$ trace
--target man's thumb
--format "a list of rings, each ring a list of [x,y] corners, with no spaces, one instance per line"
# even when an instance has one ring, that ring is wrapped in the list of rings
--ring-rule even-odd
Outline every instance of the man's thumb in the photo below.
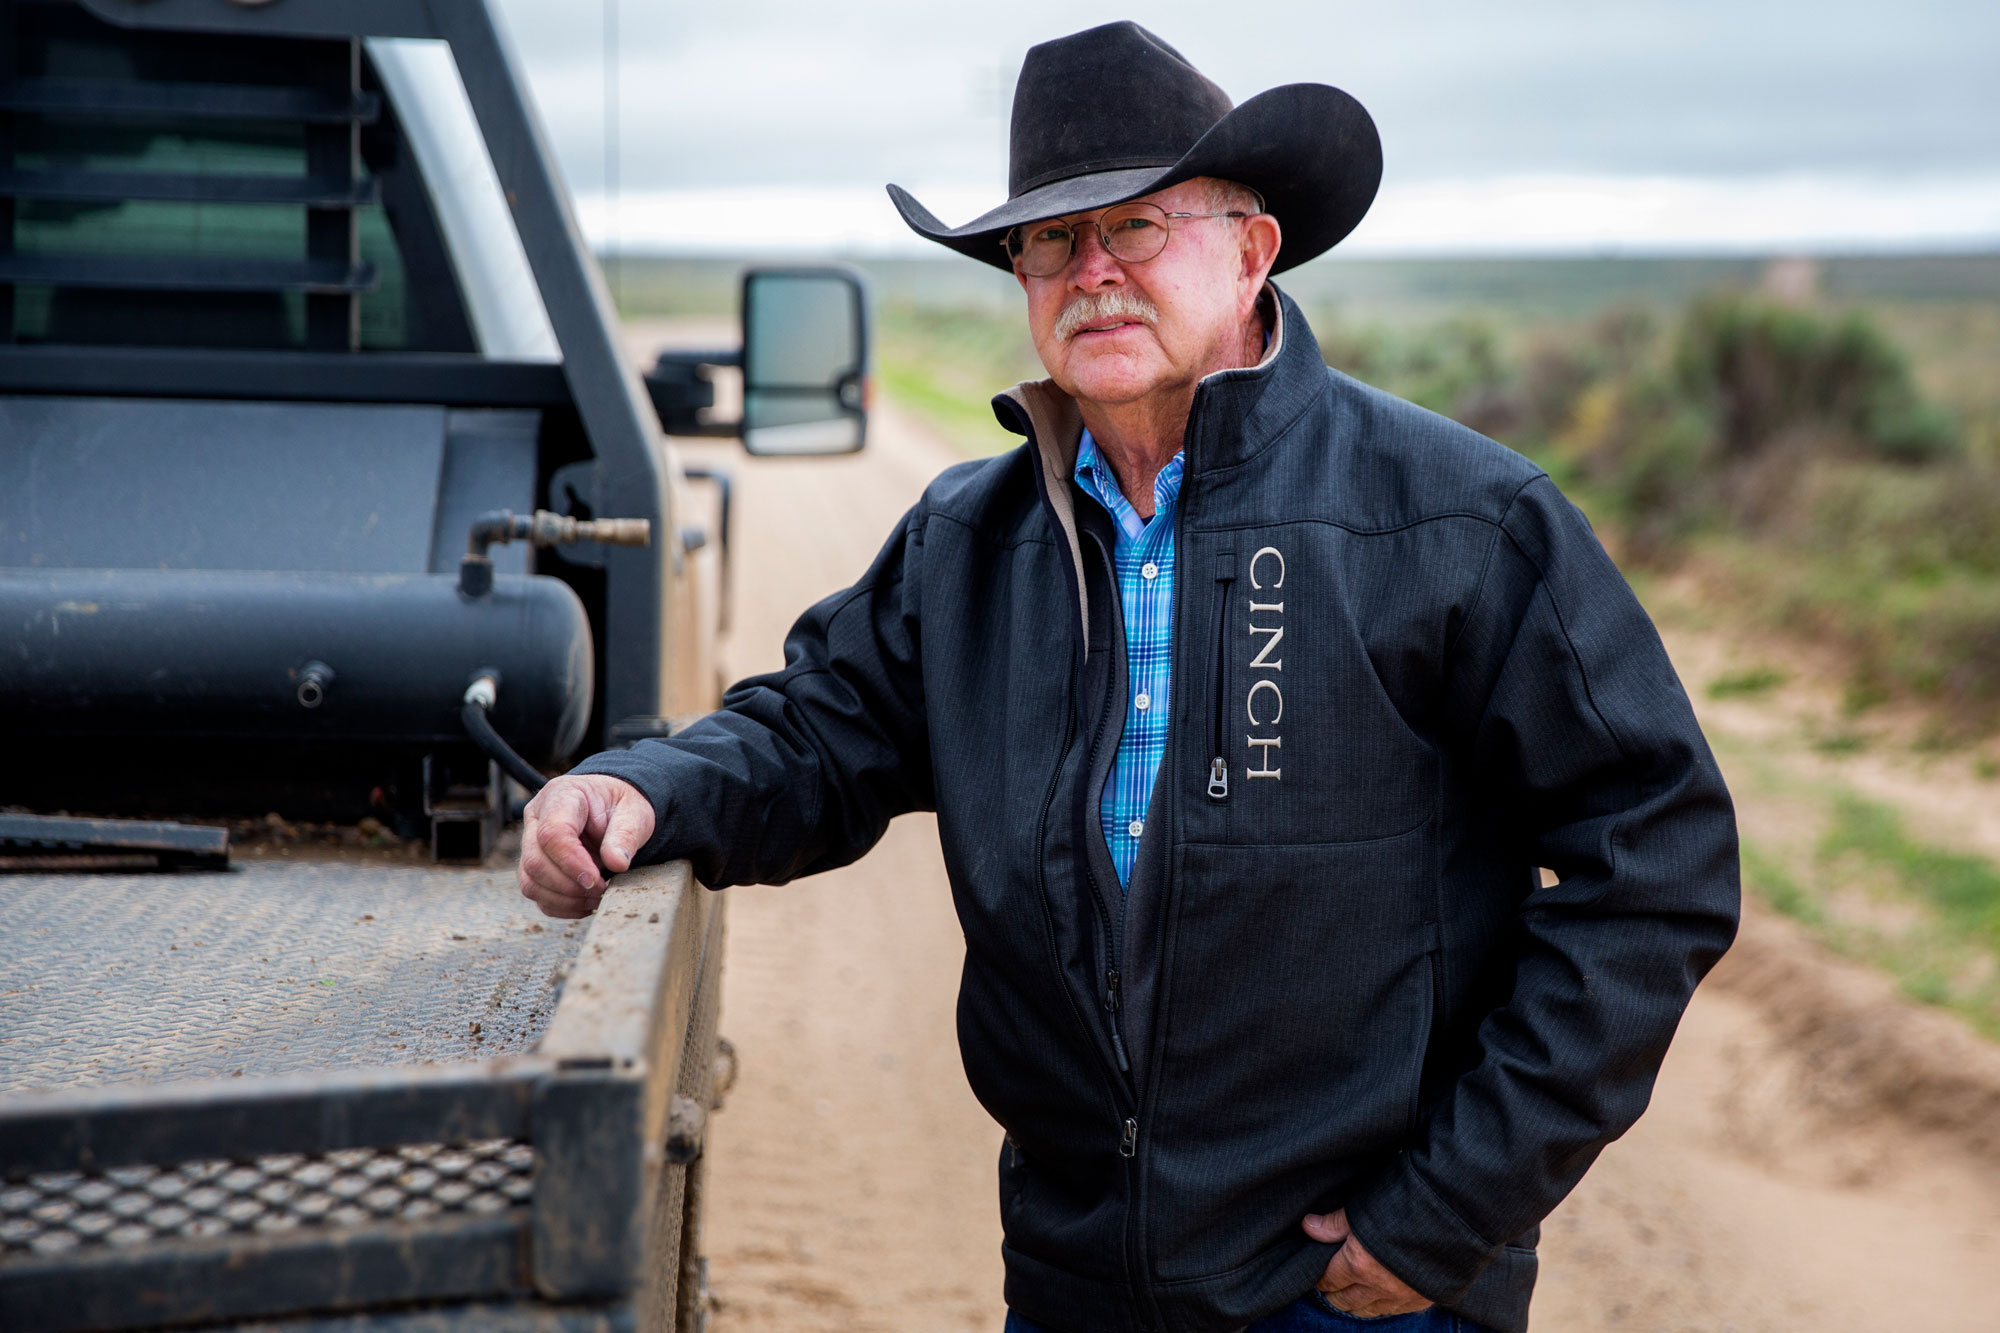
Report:
[[[649,801],[635,789],[622,792],[613,808],[605,834],[600,844],[600,857],[606,869],[615,873],[629,869],[634,856],[652,834],[655,818]]]
[[[1311,1214],[1303,1218],[1302,1225],[1307,1234],[1316,1241],[1323,1243],[1340,1243],[1346,1240],[1348,1231],[1343,1218],[1336,1214],[1323,1215]]]

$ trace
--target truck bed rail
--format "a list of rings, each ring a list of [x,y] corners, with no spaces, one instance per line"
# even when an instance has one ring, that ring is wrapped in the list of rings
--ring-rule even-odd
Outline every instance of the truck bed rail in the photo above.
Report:
[[[677,863],[621,876],[584,933],[538,932],[519,906],[493,904],[495,872],[422,870],[467,902],[486,901],[489,917],[425,918],[420,893],[388,939],[410,934],[424,918],[450,936],[504,922],[536,946],[527,951],[557,998],[540,1022],[493,1034],[499,1054],[421,1064],[363,1063],[367,1044],[322,1042],[313,1068],[158,1082],[127,1081],[137,1061],[93,1061],[88,1051],[21,1061],[15,1039],[0,1044],[7,1095],[0,1098],[0,1328],[48,1333],[253,1319],[274,1328],[700,1328],[705,1304],[688,1195],[698,1187],[702,1127],[713,1100],[723,907]],[[255,869],[239,877],[67,877],[65,891],[143,898],[232,879],[250,907]],[[203,1068],[218,1052],[169,1035],[159,1055],[175,1071]],[[291,998],[262,1006],[279,1031],[324,1029],[338,1009],[301,1024]],[[375,1045],[397,1032],[359,995],[346,1016]],[[16,991],[26,960],[17,952],[0,963],[0,989]],[[350,866],[339,886],[343,911],[368,902]],[[17,876],[31,891],[8,903],[10,917],[57,889]],[[191,941],[179,976],[198,980],[209,944]],[[245,988],[224,983],[206,1014],[246,1004]],[[474,1019],[443,1043],[476,1048],[485,1034]],[[129,1041],[131,1026],[107,1021],[98,1037]],[[238,1049],[276,1052],[284,1043],[262,1036]],[[409,984],[408,962],[390,949],[390,966]],[[256,1030],[259,1012],[236,1015],[243,1031]],[[73,992],[103,979],[80,971]],[[172,995],[139,1013],[171,1011]]]

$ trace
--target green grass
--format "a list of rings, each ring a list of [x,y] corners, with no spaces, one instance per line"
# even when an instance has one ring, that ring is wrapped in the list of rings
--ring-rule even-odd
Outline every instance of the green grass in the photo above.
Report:
[[[1990,732],[2000,720],[2000,576],[1958,565],[1945,570],[1897,569],[1897,537],[1857,532],[1846,546],[1809,546],[1732,531],[1709,531],[1696,536],[1689,546],[1710,576],[1703,587],[1732,618],[1760,622],[1814,646],[1825,662],[1846,672],[1843,711],[1852,717],[1898,697],[1926,702],[1933,709],[1940,737],[1957,743]],[[1587,493],[1577,497],[1600,527],[1617,525],[1615,516],[1598,512]],[[2000,530],[2000,510],[1988,520]]]
[[[1780,913],[1813,927],[1825,926],[1826,917],[1819,901],[1794,878],[1781,863],[1746,838],[1740,848],[1744,884]]]
[[[1861,796],[1844,782],[1807,777],[1781,760],[1762,743],[1723,731],[1712,739],[1744,811],[1740,853],[1743,888],[1779,913],[1797,922],[1827,950],[1881,971],[1911,1000],[1949,1010],[1989,1037],[2000,1039],[2000,871],[1991,859],[1945,848],[1910,833],[1896,809]],[[1758,812],[1776,799],[1777,828],[1804,816],[1819,830],[1811,841],[1780,846],[1760,839]]]
[[[996,423],[990,404],[991,396],[1025,379],[1040,378],[1044,373],[1019,314],[1003,315],[971,309],[941,309],[898,300],[879,309],[878,372],[886,392],[964,452],[977,457],[1015,446],[1019,439]]]
[[[1747,837],[1741,845],[1743,886],[1781,914],[1800,923],[1827,949],[1885,972],[1911,1001],[1952,1011],[1988,1037],[2000,1039],[2000,882],[2000,874],[1986,858],[1947,851],[1909,837],[1894,811],[1846,793],[1834,797],[1834,821],[1805,875]],[[1834,905],[1842,894],[1921,907],[1913,925],[1892,930]]]
[[[1786,683],[1790,677],[1788,672],[1765,664],[1740,671],[1723,675],[1710,682],[1706,692],[1712,699],[1762,695]]]
[[[1905,892],[1934,908],[1952,931],[2000,950],[2000,869],[1983,856],[1948,851],[1913,838],[1905,830],[1900,815],[1889,806],[1848,794],[1836,797],[1834,824],[1820,844],[1820,858],[1828,862],[1850,853],[1871,866],[1889,873]]]
[[[885,391],[906,409],[914,413],[961,451],[973,456],[995,453],[1019,443],[1019,438],[998,425],[988,401],[974,401],[938,383],[920,361],[886,360],[879,367],[879,378]]]
[[[1955,1012],[1989,1037],[2000,1038],[2000,870],[1986,857],[1942,848],[1909,834],[1895,809],[1838,789],[1831,795],[1831,820],[1804,879],[1747,840],[1743,848],[1745,884],[1781,913],[1801,922],[1827,947],[1886,972],[1909,999]],[[1843,897],[1891,908],[1886,919],[1836,905]]]

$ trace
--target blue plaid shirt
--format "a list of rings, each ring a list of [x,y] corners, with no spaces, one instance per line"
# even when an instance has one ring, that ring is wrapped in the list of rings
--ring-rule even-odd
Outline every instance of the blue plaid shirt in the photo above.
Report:
[[[1101,800],[1100,815],[1106,841],[1122,887],[1129,884],[1158,768],[1164,755],[1169,717],[1176,510],[1184,469],[1184,454],[1178,452],[1154,480],[1154,517],[1143,521],[1125,496],[1087,429],[1083,434],[1075,469],[1076,480],[1111,514],[1117,534],[1114,555],[1128,654],[1129,686],[1123,733]]]

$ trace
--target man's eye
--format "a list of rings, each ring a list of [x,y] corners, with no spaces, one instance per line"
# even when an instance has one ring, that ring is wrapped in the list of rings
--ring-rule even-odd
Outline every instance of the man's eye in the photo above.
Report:
[[[1121,232],[1134,233],[1151,229],[1157,225],[1153,219],[1143,216],[1132,216],[1118,219],[1113,224],[1114,229]]]
[[[1065,242],[1069,240],[1071,235],[1070,229],[1064,226],[1052,226],[1040,227],[1029,234],[1029,241],[1034,242]]]

